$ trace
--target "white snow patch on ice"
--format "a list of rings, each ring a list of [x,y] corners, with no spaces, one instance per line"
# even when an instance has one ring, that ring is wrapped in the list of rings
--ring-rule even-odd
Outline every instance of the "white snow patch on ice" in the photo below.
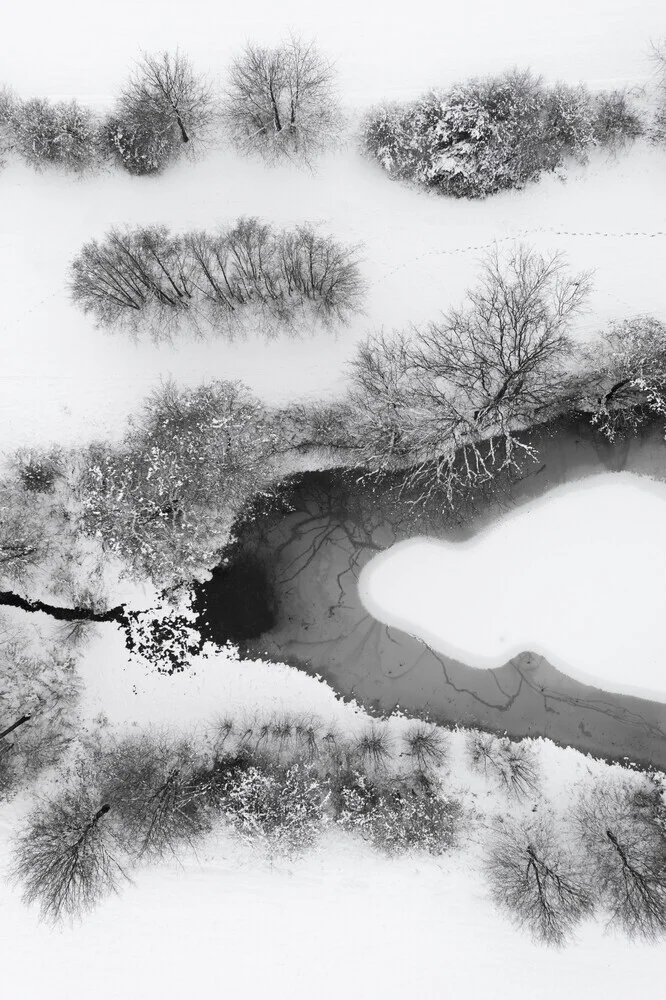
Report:
[[[629,473],[610,473],[560,488],[510,514],[469,541],[450,543],[421,538],[400,543],[373,559],[362,572],[358,588],[364,604],[375,617],[418,636],[438,650],[480,669],[497,668],[522,651],[537,651],[564,673],[607,690],[666,700],[666,632],[664,625],[666,582],[663,572],[663,553],[666,549],[666,485]]]

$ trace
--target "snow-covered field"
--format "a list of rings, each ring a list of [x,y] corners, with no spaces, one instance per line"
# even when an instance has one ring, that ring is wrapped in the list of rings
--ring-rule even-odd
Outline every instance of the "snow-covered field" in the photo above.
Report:
[[[432,647],[481,669],[496,668],[526,649],[541,654],[562,672],[602,689],[666,701],[666,638],[663,627],[666,584],[654,561],[666,548],[666,485],[631,473],[607,473],[550,491],[545,497],[519,508],[466,543],[450,543],[421,539],[400,543],[373,559],[364,569],[358,586],[365,606],[376,618],[427,640]]]
[[[424,321],[458,300],[474,277],[478,247],[514,237],[566,253],[573,269],[595,269],[595,290],[577,333],[588,337],[605,319],[645,312],[666,316],[663,256],[666,245],[666,154],[641,145],[615,162],[593,158],[589,166],[477,205],[432,198],[392,183],[350,150],[328,157],[314,175],[291,167],[269,169],[222,149],[174,167],[161,178],[138,180],[114,171],[79,180],[10,163],[0,174],[0,272],[3,292],[0,325],[0,451],[32,443],[68,443],[119,432],[123,420],[162,377],[193,384],[210,377],[240,377],[269,401],[333,394],[343,388],[345,360],[367,329]],[[608,1000],[662,992],[663,950],[604,935],[601,926],[584,926],[575,945],[562,953],[536,948],[492,909],[479,876],[456,853],[441,861],[386,861],[355,841],[334,838],[296,865],[271,868],[221,836],[184,864],[145,869],[121,897],[107,901],[80,927],[55,932],[40,924],[4,883],[0,901],[3,993],[16,998],[173,997],[220,991],[249,998],[458,996]],[[649,77],[648,44],[664,33],[663,6],[658,0],[567,0],[548,6],[528,0],[477,0],[451,10],[428,0],[405,6],[369,2],[320,5],[294,0],[232,8],[196,1],[189,3],[40,3],[14,5],[0,40],[2,78],[22,95],[72,96],[102,104],[118,89],[137,50],[182,47],[200,68],[218,73],[247,38],[270,44],[291,30],[314,36],[339,65],[341,97],[350,108],[361,108],[383,97],[410,98],[430,85],[517,65],[530,65],[551,79],[585,80],[592,86],[643,85]],[[211,227],[246,213],[279,223],[305,219],[319,223],[341,239],[362,243],[368,294],[366,313],[336,337],[230,345],[217,341],[157,348],[101,333],[67,301],[67,266],[83,242],[125,222]],[[311,710],[354,726],[359,712],[337,702],[327,686],[284,666],[242,663],[226,652],[202,661],[191,675],[167,678],[126,665],[123,645],[111,628],[104,628],[83,659],[86,718],[105,712],[116,727],[159,721],[196,728],[218,711]],[[578,754],[543,743],[539,751],[551,783],[582,779],[591,764]],[[0,854],[3,858],[22,803],[0,811]]]

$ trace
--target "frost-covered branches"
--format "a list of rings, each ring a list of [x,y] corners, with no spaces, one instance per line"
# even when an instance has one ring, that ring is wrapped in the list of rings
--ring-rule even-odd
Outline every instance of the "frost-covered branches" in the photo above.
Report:
[[[9,133],[9,143],[27,163],[38,169],[46,165],[60,165],[71,170],[82,170],[91,166],[99,156],[99,124],[93,112],[75,101],[63,102],[53,102],[43,98],[34,98],[28,100],[8,99],[4,115]]]
[[[180,236],[160,226],[110,231],[103,240],[86,243],[72,265],[71,291],[74,301],[104,326],[122,325],[133,331],[148,329],[155,340],[169,339],[179,324],[199,335],[217,331],[230,338],[253,322],[268,335],[280,329],[296,329],[306,318],[338,322],[359,307],[362,288],[355,248],[339,244],[331,237],[318,234],[307,224],[292,230],[276,230],[254,218],[240,219],[234,227],[213,234],[197,230]]]
[[[341,124],[341,117],[333,89],[334,69],[312,44],[293,37],[289,41],[270,49],[250,44],[232,65],[227,85],[223,113],[223,119],[232,140],[243,152],[256,152],[271,160],[291,157],[308,161],[337,140]]]
[[[560,84],[550,88],[528,71],[514,71],[495,77],[475,79],[446,91],[434,91],[408,106],[386,105],[369,112],[362,131],[362,146],[391,176],[416,182],[457,197],[483,197],[507,188],[518,188],[563,163],[566,157],[584,158],[588,149],[597,144],[617,145],[641,133],[642,127],[638,114],[629,107],[627,95],[619,93],[592,95],[583,87]]]
[[[546,418],[569,395],[573,349],[568,333],[572,320],[582,310],[589,287],[588,275],[569,276],[560,254],[543,257],[527,247],[517,247],[503,259],[496,251],[484,257],[479,285],[468,293],[466,305],[449,311],[442,320],[403,335],[372,337],[361,346],[351,365],[353,388],[351,398],[357,412],[369,465],[383,469],[398,461],[411,460],[410,483],[427,495],[439,489],[450,503],[457,492],[491,480],[504,470],[518,469],[524,459],[534,457],[531,447],[516,432]]]
[[[666,325],[651,316],[640,316],[611,324],[608,329],[582,354],[584,373],[582,380],[583,390],[588,397],[585,402],[592,411],[591,421],[611,443],[626,433],[635,433],[649,419],[666,417]]]
[[[496,825],[491,846],[486,857],[485,868],[493,899],[508,912],[518,925],[527,929],[538,943],[561,945],[565,943],[580,920],[593,911],[593,892],[583,864],[575,855],[560,844],[553,825],[542,820],[535,820],[523,827],[510,822]]]
[[[100,538],[105,546],[123,559],[136,574],[151,577],[158,585],[167,586],[189,578],[215,562],[216,552],[227,543],[232,522],[247,501],[259,490],[266,488],[272,475],[267,461],[276,444],[267,413],[242,385],[218,380],[194,390],[180,390],[170,383],[154,394],[119,445],[93,444],[84,456],[78,488],[83,511],[83,530]]]

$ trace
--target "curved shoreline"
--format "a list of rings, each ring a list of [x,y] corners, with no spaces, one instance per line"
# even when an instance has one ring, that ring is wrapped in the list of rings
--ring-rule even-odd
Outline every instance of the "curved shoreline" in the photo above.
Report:
[[[210,582],[197,588],[196,608],[205,637],[217,642],[237,641],[243,655],[285,662],[325,679],[343,698],[354,698],[372,712],[385,713],[398,709],[446,724],[465,724],[507,733],[515,738],[540,735],[606,759],[630,758],[638,763],[666,768],[666,705],[637,697],[610,693],[564,675],[543,657],[527,650],[497,669],[479,670],[432,650],[428,645],[374,619],[362,605],[357,588],[359,573],[372,557],[398,541],[420,535],[448,540],[470,538],[508,510],[563,484],[608,471],[629,471],[666,481],[666,449],[661,428],[647,428],[642,435],[610,446],[581,420],[562,419],[525,435],[539,448],[539,461],[498,493],[476,497],[463,520],[434,510],[415,511],[389,488],[399,480],[399,472],[382,489],[370,483],[360,484],[345,469],[302,474],[284,485],[285,511],[266,514],[242,527],[227,566],[216,569]],[[235,607],[243,604],[246,635],[230,632],[231,621],[225,614],[225,594],[235,594]],[[256,583],[249,592],[236,585],[237,573],[250,558]]]

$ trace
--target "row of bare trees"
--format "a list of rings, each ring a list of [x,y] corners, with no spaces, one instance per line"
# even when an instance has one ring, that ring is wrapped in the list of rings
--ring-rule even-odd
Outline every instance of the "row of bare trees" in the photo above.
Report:
[[[502,822],[495,825],[485,867],[495,901],[540,943],[561,945],[568,940],[579,922],[600,907],[609,926],[622,930],[628,937],[655,940],[666,934],[666,806],[662,779],[658,775],[636,781],[634,777],[603,781],[578,796],[568,817],[557,817],[549,812],[524,823]]]
[[[357,260],[357,248],[340,244],[330,236],[318,234],[312,226],[303,225],[291,230],[277,230],[255,218],[243,218],[231,228],[213,233],[197,231],[175,236],[164,225],[110,231],[103,240],[86,243],[70,268],[72,300],[105,327],[120,325],[135,331],[148,330],[155,340],[169,339],[176,327],[183,324],[199,335],[212,331],[231,337],[246,327],[248,318],[266,334],[300,327],[304,320],[341,321],[360,306],[362,286]]]
[[[41,98],[22,100],[6,90],[0,93],[0,127],[4,132],[4,148],[14,150],[26,161],[37,168],[54,163],[76,171],[86,169],[110,155],[132,175],[156,174],[186,151],[195,151],[214,141],[220,132],[243,152],[258,153],[270,160],[288,157],[308,161],[338,139],[342,119],[334,89],[335,69],[313,44],[294,36],[271,48],[249,44],[233,62],[221,92],[205,74],[198,73],[182,51],[143,54],[117,98],[112,112],[100,121],[92,110],[75,102],[51,101]]]

